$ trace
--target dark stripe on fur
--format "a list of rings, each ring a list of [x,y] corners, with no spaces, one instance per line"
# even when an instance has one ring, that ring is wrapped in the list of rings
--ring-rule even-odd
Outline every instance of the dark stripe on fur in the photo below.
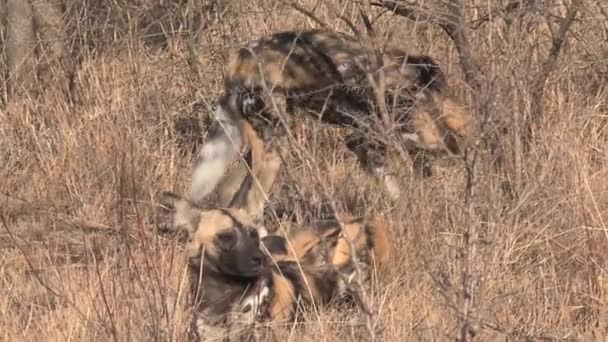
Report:
[[[321,304],[328,303],[332,298],[337,287],[337,275],[334,270],[327,269],[315,274],[308,274],[308,280],[313,282],[311,286],[315,287],[321,298],[318,298]],[[278,261],[277,265],[281,274],[293,284],[296,294],[295,296],[310,302],[306,299],[310,299],[309,290],[296,261]]]
[[[327,269],[322,272],[313,276],[313,280],[321,296],[321,303],[324,304],[328,303],[334,297],[337,286],[338,275],[335,271],[330,269]]]
[[[370,224],[364,224],[364,228],[366,237],[366,246],[368,251],[370,251],[375,247],[374,244],[374,235],[376,227],[374,225]]]
[[[291,282],[294,287],[295,295],[298,299],[302,297],[306,298],[309,296],[302,296],[308,292],[305,281],[302,277],[299,267],[295,261],[279,261],[275,264],[278,268],[277,272],[286,278]]]
[[[272,255],[286,255],[288,252],[286,239],[280,236],[270,235],[263,238],[262,242],[268,251]]]
[[[237,229],[241,230],[239,231],[244,231],[244,225],[233,216],[228,210],[224,209],[218,209],[232,220]]]
[[[320,220],[315,222],[315,227],[317,231],[320,235],[325,236],[326,233],[332,231],[330,230],[335,230],[335,231],[326,236],[329,238],[335,238],[339,235],[340,231],[340,227],[339,222],[335,219],[328,219],[326,220]]]
[[[251,172],[247,171],[246,177],[241,184],[241,186],[237,192],[234,195],[230,202],[229,201],[228,207],[235,208],[241,208],[245,206],[247,202],[247,196],[253,185],[253,177]],[[252,170],[252,150],[250,149],[245,157],[245,161],[247,166]]]
[[[422,87],[425,87],[433,91],[441,93],[446,85],[446,79],[445,75],[438,64],[429,56],[421,55],[423,56],[407,56],[406,63],[415,67],[418,72],[418,81]]]

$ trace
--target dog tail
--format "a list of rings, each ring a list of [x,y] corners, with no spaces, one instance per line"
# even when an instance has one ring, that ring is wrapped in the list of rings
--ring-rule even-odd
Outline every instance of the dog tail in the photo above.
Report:
[[[217,105],[215,112],[215,121],[210,131],[208,141],[204,144],[197,157],[194,165],[190,195],[190,200],[197,203],[215,189],[223,177],[231,162],[235,160],[244,142],[244,135],[243,128],[245,120],[241,114],[239,107],[239,100],[236,95],[228,94],[221,97]]]

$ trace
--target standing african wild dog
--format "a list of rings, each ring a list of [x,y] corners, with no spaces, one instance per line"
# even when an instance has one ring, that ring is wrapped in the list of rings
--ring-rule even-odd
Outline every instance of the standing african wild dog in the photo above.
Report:
[[[252,144],[250,155],[253,173],[247,175],[234,195],[228,208],[218,209],[202,209],[189,200],[168,192],[163,193],[162,203],[173,210],[173,229],[185,229],[190,237],[186,248],[189,258],[191,293],[194,299],[194,315],[190,329],[196,338],[206,338],[210,340],[235,334],[238,340],[242,332],[234,332],[258,321],[278,321],[293,319],[300,304],[326,305],[333,299],[348,293],[348,283],[353,280],[354,268],[349,240],[354,248],[358,263],[365,279],[369,279],[374,266],[387,262],[389,247],[385,227],[381,222],[367,223],[363,219],[351,218],[345,221],[342,229],[337,221],[328,221],[294,230],[287,238],[275,235],[264,236],[260,234],[256,222],[263,215],[264,194],[269,192],[280,166],[280,159],[277,153],[264,151],[264,145],[246,121],[243,128],[244,136]],[[259,187],[253,184],[255,178],[259,181]]]
[[[251,41],[231,54],[226,68],[224,94],[219,98],[215,114],[215,123],[211,130],[208,141],[201,150],[194,167],[191,194],[191,199],[197,201],[211,193],[238,152],[242,143],[242,133],[239,128],[238,120],[248,120],[265,139],[271,139],[271,135],[280,135],[279,120],[270,108],[267,94],[285,97],[286,112],[291,113],[298,109],[315,116],[322,122],[344,127],[351,127],[356,131],[346,139],[346,146],[356,154],[363,167],[379,176],[385,175],[385,143],[370,138],[371,122],[376,113],[372,90],[367,79],[367,73],[379,71],[373,52],[346,34],[314,30],[299,32],[293,31],[276,33]],[[407,151],[414,157],[422,150],[448,150],[453,153],[460,153],[456,138],[468,135],[468,114],[452,99],[445,95],[446,82],[443,72],[430,56],[411,54],[393,47],[384,50],[383,59],[387,102],[395,107],[395,121],[398,125]],[[430,177],[430,165],[415,163],[415,167]],[[397,196],[397,189],[392,189],[393,195]]]

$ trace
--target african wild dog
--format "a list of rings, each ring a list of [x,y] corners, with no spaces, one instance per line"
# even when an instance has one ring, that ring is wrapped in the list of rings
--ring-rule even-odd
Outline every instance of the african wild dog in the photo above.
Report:
[[[275,322],[294,319],[300,304],[323,305],[338,297],[348,294],[349,284],[354,274],[353,253],[356,257],[364,278],[368,280],[375,266],[384,264],[387,260],[390,249],[384,225],[380,221],[369,223],[362,219],[350,218],[344,221],[343,230],[337,221],[328,221],[294,230],[288,237],[261,234],[256,222],[263,213],[264,196],[270,189],[279,169],[280,160],[275,152],[265,152],[262,140],[251,140],[255,133],[248,123],[244,123],[244,136],[250,139],[252,171],[246,177],[232,199],[228,208],[212,209],[203,209],[187,199],[170,192],[163,193],[162,203],[173,210],[173,228],[187,231],[190,239],[186,247],[189,258],[191,291],[195,311],[191,327],[193,337],[214,340],[219,337],[242,338],[243,329],[256,322],[265,321]],[[260,187],[253,184],[254,178],[258,179]],[[355,249],[355,253],[351,252],[349,241]]]
[[[386,143],[369,136],[373,131],[371,123],[377,111],[366,73],[379,71],[379,66],[371,51],[352,37],[339,33],[312,30],[300,32],[280,32],[251,41],[231,54],[226,69],[223,94],[218,100],[215,115],[215,123],[211,129],[208,140],[201,150],[194,167],[190,199],[197,201],[211,193],[221,179],[229,164],[236,156],[243,142],[238,121],[247,119],[267,141],[281,134],[278,115],[273,114],[267,95],[284,97],[287,112],[292,113],[298,109],[326,123],[344,127],[352,127],[355,132],[346,138],[346,146],[356,154],[363,167],[376,175],[386,175],[385,162]],[[422,150],[459,152],[458,139],[469,135],[468,114],[457,102],[445,95],[446,81],[443,72],[430,56],[411,54],[396,48],[389,48],[384,51],[383,58],[387,103],[395,108],[395,121],[398,125],[407,150],[414,158]],[[427,176],[431,174],[430,165],[415,158],[415,168]],[[397,196],[398,189],[392,189],[393,195]]]

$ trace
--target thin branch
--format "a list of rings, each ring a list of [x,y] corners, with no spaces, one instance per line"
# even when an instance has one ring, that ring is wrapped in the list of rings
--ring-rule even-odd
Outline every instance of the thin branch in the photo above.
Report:
[[[460,1],[456,0],[451,0],[449,3],[449,20],[445,20],[443,25],[441,26],[446,33],[451,38],[454,43],[459,55],[460,61],[464,74],[466,83],[470,86],[474,93],[479,94],[482,88],[482,84],[478,76],[478,65],[473,57],[467,37],[466,29]]]
[[[34,263],[31,259],[27,251],[30,251],[34,249],[26,239],[19,239],[9,227],[8,222],[8,218],[4,215],[0,213],[0,222],[10,238],[19,251],[23,256],[31,275],[47,292],[63,301],[72,308],[74,309],[79,318],[85,322],[92,322],[87,317],[84,312],[80,310],[79,306],[68,297],[61,294],[43,280],[38,269],[34,267]],[[27,248],[23,248],[22,244],[17,241],[22,240]]]
[[[534,0],[527,0],[523,1],[519,0],[514,0],[508,4],[504,7],[493,10],[476,20],[471,23],[471,28],[478,29],[482,25],[487,22],[491,22],[494,18],[499,17],[504,17],[508,15],[517,10],[522,10],[527,9],[532,7],[534,3]]]
[[[376,67],[378,70],[378,80],[376,80],[371,72],[367,74],[369,82],[373,90],[383,123],[385,132],[392,132],[394,126],[385,101],[386,85],[384,71],[384,65],[383,50],[378,37],[372,26],[372,24],[360,8],[360,15],[365,25],[375,55],[376,63]]]
[[[379,3],[372,3],[372,5],[384,7],[390,9],[395,14],[416,22],[423,21],[436,24],[443,29],[453,42],[458,52],[466,83],[471,87],[474,92],[478,92],[481,88],[481,83],[477,76],[477,65],[474,60],[471,51],[468,40],[466,38],[466,26],[463,21],[463,17],[459,1],[455,0],[448,1],[449,11],[447,15],[436,14],[424,6],[417,4],[403,1],[385,0]]]
[[[530,146],[534,136],[534,127],[539,121],[542,116],[542,100],[544,95],[545,83],[555,67],[567,35],[581,6],[581,0],[573,0],[567,12],[566,17],[562,20],[557,33],[553,38],[552,45],[546,59],[543,63],[539,72],[536,76],[532,84],[531,91],[531,97],[532,101],[529,115],[527,119],[523,140],[524,153],[529,152]]]
[[[293,8],[299,12],[303,14],[312,20],[324,29],[329,31],[329,25],[328,25],[316,16],[315,14],[308,10],[302,7],[302,6],[295,2],[289,2],[288,4]]]
[[[343,236],[352,253],[350,256],[355,269],[355,279],[354,283],[350,283],[355,299],[357,303],[364,313],[366,318],[366,326],[371,342],[376,341],[376,329],[377,323],[375,317],[375,312],[374,307],[364,290],[362,283],[362,277],[354,242],[346,235]],[[323,194],[327,201],[337,221],[341,231],[345,231],[344,224],[338,215],[337,207],[333,199],[326,190],[328,188],[321,176],[322,172],[320,172],[317,164],[312,162],[313,158],[297,142],[282,112],[279,108],[274,97],[270,96],[269,99],[271,109],[276,113],[281,125],[283,126],[288,141],[299,153],[308,162],[306,163],[317,183],[323,186]],[[261,80],[263,91],[268,94],[272,93],[271,88],[263,76]],[[301,273],[303,270],[298,260],[298,266]],[[292,51],[290,51],[285,61],[290,57]],[[305,278],[305,283],[309,290],[308,282]],[[289,248],[293,248],[289,242],[288,243]],[[338,271],[339,276],[342,276]]]
[[[420,22],[420,21],[444,25],[447,18],[433,14],[431,10],[422,5],[403,1],[389,0],[385,0],[380,2],[371,2],[372,6],[387,8],[397,15],[404,17],[413,21]]]
[[[323,5],[327,6],[332,13],[334,15],[344,22],[346,23],[346,24],[351,30],[355,36],[359,36],[360,34],[359,30],[357,29],[356,25],[353,24],[352,21],[340,13],[334,4],[330,1],[326,1]]]
[[[463,154],[466,175],[464,187],[465,195],[464,205],[467,214],[464,226],[460,250],[462,256],[461,260],[461,284],[459,306],[456,310],[459,322],[457,341],[462,342],[468,341],[477,333],[478,327],[473,300],[475,292],[479,290],[478,282],[479,276],[475,270],[475,265],[479,260],[477,251],[478,231],[475,208],[479,154],[477,142],[471,147],[467,147]],[[474,106],[480,127],[489,119],[489,112],[487,104],[484,100],[488,93],[481,80],[478,64],[474,58],[470,47],[462,6],[462,0],[448,0],[448,13],[444,15],[436,15],[420,5],[407,2],[399,2],[384,0],[380,5],[390,8],[396,14],[415,21],[422,20],[437,24],[450,38],[457,50],[466,83],[471,88]]]

